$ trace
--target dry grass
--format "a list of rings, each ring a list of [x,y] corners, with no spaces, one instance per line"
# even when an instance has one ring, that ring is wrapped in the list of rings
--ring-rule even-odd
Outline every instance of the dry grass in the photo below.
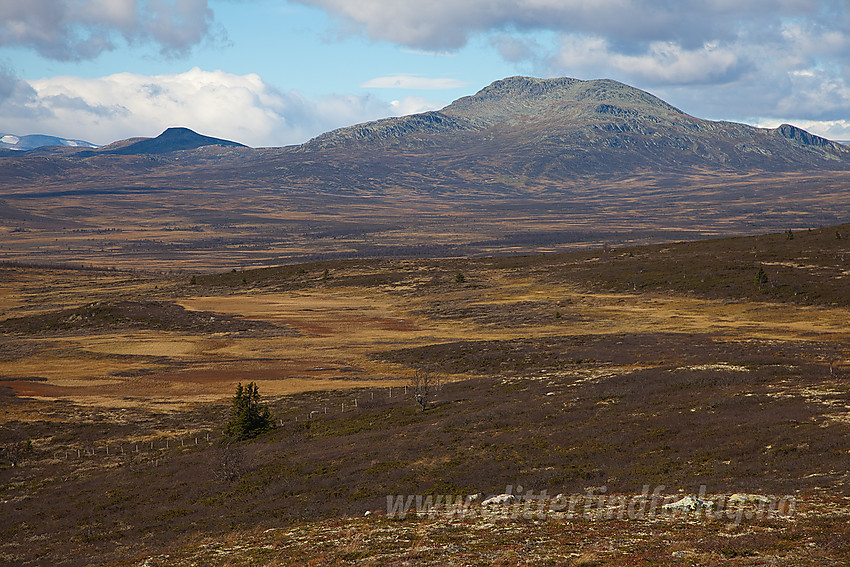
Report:
[[[622,261],[591,254],[480,259],[344,261],[198,276],[193,285],[187,276],[3,267],[0,321],[0,446],[32,441],[33,449],[19,466],[0,465],[0,500],[5,501],[1,558],[22,564],[104,562],[157,565],[418,564],[595,564],[718,565],[730,559],[742,564],[810,565],[846,562],[847,437],[850,305],[834,298],[844,275],[827,271],[814,277],[810,266],[826,264],[809,253],[826,233],[794,239],[801,247],[788,253],[789,285],[806,285],[814,301],[753,293],[748,268],[705,290],[667,290],[667,275],[705,265],[708,253],[724,262],[749,244],[714,243],[707,251],[684,245],[619,251]],[[637,492],[645,482],[693,491],[701,482],[718,492],[796,493],[814,511],[782,526],[754,524],[720,538],[720,525],[570,522],[455,523],[424,519],[402,522],[359,515],[382,507],[387,494],[498,492],[509,484],[571,492],[605,484],[613,492]],[[193,440],[220,433],[227,400],[236,382],[256,381],[282,426],[256,442],[242,446],[248,466],[245,475],[228,486],[215,479],[215,453]],[[141,307],[155,302],[176,319],[101,319],[95,325],[63,326],[83,305],[120,301]],[[437,372],[445,380],[432,408],[424,413],[398,394],[417,368]],[[663,259],[636,291],[628,258],[654,259]],[[115,453],[142,442],[156,445],[148,453]],[[92,456],[76,458],[76,449],[95,451]]]
[[[374,355],[386,350],[452,343],[475,336],[477,340],[508,340],[519,335],[528,339],[551,336],[632,333],[710,333],[724,339],[799,340],[840,342],[850,335],[845,323],[850,316],[846,307],[799,307],[787,304],[740,302],[647,294],[618,294],[580,291],[572,284],[556,285],[532,276],[485,268],[471,274],[469,286],[436,285],[416,275],[425,268],[415,266],[410,282],[372,287],[337,284],[348,275],[336,269],[334,287],[322,283],[287,293],[256,288],[215,295],[183,295],[193,287],[174,288],[171,280],[162,280],[162,290],[179,288],[178,304],[188,309],[276,325],[270,336],[244,336],[230,331],[216,334],[143,329],[81,335],[63,334],[14,335],[14,343],[28,353],[0,361],[0,374],[17,392],[42,398],[59,397],[89,403],[95,397],[109,403],[109,399],[179,397],[185,401],[229,393],[236,381],[261,380],[266,391],[275,395],[319,388],[354,386],[385,380],[396,385],[410,374],[408,369],[382,361]],[[44,313],[44,306],[73,296],[72,274],[63,273],[62,285],[54,285],[55,273],[42,270],[41,288],[57,289],[38,302],[29,295],[34,275],[22,280],[8,293],[19,305],[15,316]],[[84,275],[78,281],[78,292],[84,301],[94,296]],[[129,278],[124,294],[135,294],[140,282]],[[32,376],[47,379],[33,383]]]

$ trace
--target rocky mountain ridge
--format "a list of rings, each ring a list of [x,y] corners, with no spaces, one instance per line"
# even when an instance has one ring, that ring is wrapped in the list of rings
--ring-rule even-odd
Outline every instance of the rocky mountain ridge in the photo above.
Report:
[[[169,161],[172,153],[182,151],[181,160],[194,159],[200,168],[215,170],[218,164],[251,163],[250,178],[266,179],[310,170],[310,177],[324,177],[314,166],[320,162],[350,163],[348,169],[369,170],[371,179],[387,178],[401,159],[406,170],[429,169],[436,162],[453,171],[467,169],[494,174],[561,180],[581,175],[630,175],[641,170],[669,173],[711,169],[749,171],[850,170],[850,148],[786,124],[770,130],[733,122],[704,120],[690,115],[645,91],[611,80],[547,79],[512,77],[495,82],[476,93],[457,100],[441,110],[378,120],[330,131],[295,147],[251,149],[236,142],[202,135],[185,128],[170,128],[157,137],[123,140],[98,149],[46,148],[6,156],[26,160],[28,154],[65,156],[70,162],[51,165],[48,171],[64,170],[107,155],[156,158],[145,166],[155,167]],[[333,183],[342,172],[335,168]],[[37,164],[25,170],[38,170]],[[22,167],[7,162],[13,169]]]
[[[712,167],[761,170],[836,167],[842,170],[850,168],[850,149],[786,123],[775,129],[764,129],[732,122],[703,120],[689,115],[649,93],[612,80],[544,79],[512,77],[494,83],[473,95],[459,99],[441,110],[361,124],[328,132],[300,146],[301,151],[345,150],[355,152],[363,148],[374,150],[462,150],[476,159],[499,156],[511,164],[507,169],[533,174],[545,171],[567,175],[574,173],[595,173],[618,170]]]

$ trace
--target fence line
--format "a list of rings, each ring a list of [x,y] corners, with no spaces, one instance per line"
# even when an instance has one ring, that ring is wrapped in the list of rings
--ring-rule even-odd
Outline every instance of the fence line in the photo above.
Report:
[[[164,451],[178,448],[176,444],[172,445],[171,441],[175,439],[180,441],[179,449],[194,448],[205,448],[213,444],[210,438],[210,430],[201,430],[197,432],[172,436],[161,436],[150,440],[140,441],[130,441],[110,443],[99,443],[88,446],[80,446],[74,445],[63,449],[53,450],[53,457],[57,460],[71,460],[75,458],[81,460],[87,457],[96,457],[100,454],[105,457],[117,457],[131,455],[144,455],[153,453],[160,454]]]
[[[154,466],[158,466],[160,458],[165,451],[171,451],[175,449],[197,448],[202,449],[208,448],[214,443],[211,439],[211,432],[205,429],[197,432],[180,435],[166,436],[161,436],[148,440],[98,444],[87,446],[72,445],[63,449],[53,450],[53,457],[57,460],[82,460],[87,457],[97,457],[100,450],[105,457],[139,456],[155,454]],[[294,415],[294,423],[300,423],[299,416],[308,422],[317,419],[321,416],[336,415],[333,411],[333,407],[326,404],[319,409],[307,409],[306,414],[301,413]],[[358,401],[358,396],[354,396],[348,404],[341,402],[340,413],[344,414],[361,410],[361,405]],[[385,388],[387,394],[386,399],[399,398],[398,392],[394,394],[392,385]],[[375,401],[375,394],[380,388],[370,388],[367,392],[370,403]],[[288,420],[279,417],[279,426],[284,426]],[[407,397],[408,393],[408,386],[404,385],[402,396]],[[435,386],[435,390],[440,390],[443,384],[439,381]],[[179,448],[175,442],[179,440]],[[175,440],[173,447],[171,440]],[[396,387],[397,391],[402,388]]]

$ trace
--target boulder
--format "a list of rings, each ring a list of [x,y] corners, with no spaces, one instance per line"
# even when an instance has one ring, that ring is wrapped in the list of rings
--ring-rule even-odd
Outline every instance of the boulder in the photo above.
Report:
[[[516,497],[511,494],[500,494],[488,498],[481,503],[483,507],[495,506],[499,506],[511,504],[516,501]]]
[[[477,493],[468,495],[466,498],[466,504],[469,505],[481,503],[484,501],[486,495],[482,491]]]
[[[756,494],[740,493],[735,493],[729,497],[727,502],[730,504],[746,504],[750,503],[755,504],[767,503],[771,500],[764,496]]]
[[[710,503],[691,496],[685,496],[680,500],[662,505],[662,510],[670,510],[693,511],[700,509],[710,507]]]

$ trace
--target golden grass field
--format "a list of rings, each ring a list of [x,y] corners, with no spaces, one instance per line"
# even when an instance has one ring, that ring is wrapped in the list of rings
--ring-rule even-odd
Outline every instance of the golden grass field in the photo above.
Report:
[[[20,317],[115,297],[153,298],[173,301],[187,309],[269,322],[297,332],[291,336],[234,336],[228,333],[203,334],[145,329],[94,333],[64,333],[11,339],[14,346],[25,345],[32,352],[0,360],[0,377],[19,395],[44,399],[63,399],[86,404],[123,404],[178,400],[185,403],[229,397],[237,382],[256,381],[266,395],[281,395],[304,391],[405,383],[411,370],[400,366],[376,361],[372,355],[386,350],[462,340],[498,340],[568,335],[639,333],[711,333],[728,340],[828,341],[843,345],[850,337],[848,308],[668,296],[655,293],[605,293],[582,291],[571,283],[557,285],[517,273],[485,269],[470,276],[469,285],[423,293],[419,289],[426,276],[401,283],[367,287],[322,285],[286,292],[250,288],[195,295],[183,278],[42,269],[4,268],[5,283],[0,290],[0,303],[6,316]],[[507,312],[497,325],[468,319],[434,319],[422,313],[436,304]],[[509,314],[530,304],[553,315],[514,325]],[[359,275],[342,270],[334,273],[337,278]],[[412,269],[427,271],[412,261]]]
[[[107,565],[634,565],[836,565],[850,562],[850,324],[850,302],[847,225],[827,229],[738,239],[490,258],[340,260],[217,273],[170,273],[2,265],[0,273],[0,459],[18,450],[16,467],[0,460],[1,564]],[[801,509],[793,519],[757,519],[734,526],[710,519],[626,522],[553,518],[540,520],[415,518],[402,522],[383,516],[387,494],[493,494],[517,484],[575,494],[607,485],[611,494],[635,494],[643,484],[664,485],[677,496],[706,484],[720,498],[736,492],[794,495]],[[244,466],[236,477],[222,480],[222,428],[236,384],[254,381],[272,409],[277,428],[257,439],[236,444]],[[416,371],[436,374],[442,384],[424,413],[402,393]],[[758,266],[765,268],[769,283],[754,282]]]

